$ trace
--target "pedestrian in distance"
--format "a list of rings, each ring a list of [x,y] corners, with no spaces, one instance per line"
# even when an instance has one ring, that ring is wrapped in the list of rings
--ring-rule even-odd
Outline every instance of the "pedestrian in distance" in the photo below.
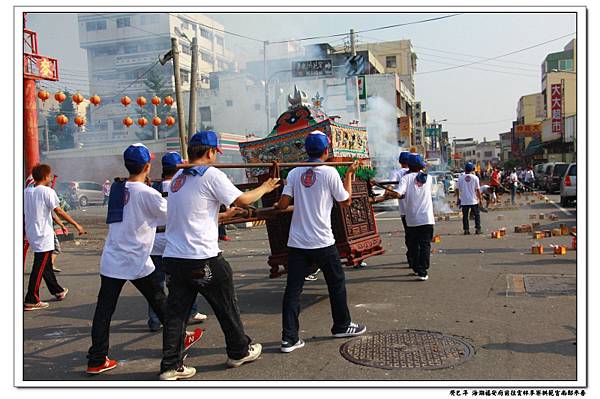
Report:
[[[259,343],[252,344],[250,337],[246,335],[241,319],[234,287],[232,269],[220,251],[218,236],[219,210],[221,204],[229,207],[234,204],[223,216],[227,218],[236,216],[241,209],[235,207],[253,204],[263,196],[279,187],[278,179],[269,179],[253,190],[242,192],[227,178],[226,174],[212,165],[217,162],[217,155],[220,151],[217,134],[212,131],[200,131],[190,138],[187,151],[190,163],[196,166],[178,171],[174,176],[168,190],[169,208],[166,226],[166,244],[163,256],[163,269],[168,277],[167,316],[163,331],[163,355],[160,367],[160,380],[178,380],[195,376],[196,370],[183,364],[182,335],[192,305],[198,293],[202,294],[213,310],[225,337],[228,367],[238,367],[245,363],[256,360],[261,355],[262,347]]]
[[[165,300],[165,293],[155,277],[155,267],[150,256],[157,226],[165,225],[167,213],[167,203],[160,193],[146,184],[146,179],[150,172],[153,156],[147,147],[139,142],[128,147],[124,153],[124,164],[130,175],[126,181],[116,181],[111,187],[107,216],[107,222],[109,229],[100,261],[100,287],[92,325],[92,344],[88,352],[87,374],[99,374],[115,368],[119,362],[108,358],[110,325],[122,288],[127,281],[131,282],[146,299],[164,326]],[[192,333],[181,332],[182,347],[186,349],[199,340],[202,334],[202,329],[197,329]]]
[[[175,152],[167,152],[161,159],[162,173],[161,180],[154,183],[152,187],[159,191],[164,198],[166,198],[168,204],[168,188],[171,182],[173,176],[177,171],[176,165],[184,163],[179,153]],[[156,227],[156,233],[154,243],[150,255],[153,263],[156,269],[154,275],[159,285],[164,289],[166,288],[165,275],[162,269],[162,257],[166,242],[165,232],[166,228],[164,225]],[[151,332],[158,331],[161,327],[161,323],[157,315],[149,304],[148,309],[148,326]],[[198,312],[197,303],[198,302],[194,301],[189,317],[188,324],[200,323],[207,319],[207,315]]]
[[[511,193],[511,204],[515,206],[515,200],[516,194],[520,179],[518,177],[517,171],[514,167],[509,177],[509,182]]]
[[[460,206],[463,214],[463,231],[465,235],[470,235],[469,220],[469,214],[472,213],[475,219],[475,234],[482,234],[480,216],[480,204],[482,204],[482,199],[479,181],[479,178],[473,173],[474,165],[469,162],[465,166],[465,173],[460,176],[458,180],[458,186],[455,194],[458,198],[460,202]]]
[[[365,325],[352,322],[347,303],[345,277],[331,226],[331,211],[335,200],[341,206],[350,206],[352,199],[352,180],[359,164],[357,160],[347,169],[343,184],[336,169],[322,164],[329,156],[329,141],[326,135],[319,131],[314,131],[305,138],[305,148],[309,158],[308,162],[312,162],[315,166],[294,168],[289,173],[280,200],[274,205],[277,209],[284,210],[290,205],[293,198],[294,206],[288,241],[289,248],[286,285],[282,306],[282,331],[281,352],[288,353],[303,347],[305,343],[299,336],[300,297],[307,274],[315,264],[321,269],[328,287],[333,323],[331,332],[334,337],[350,337],[362,334],[367,330]]]
[[[497,200],[497,196],[500,194],[501,178],[501,173],[497,167],[495,167],[490,177],[490,190],[492,193],[492,203],[496,204]]]
[[[109,180],[106,180],[102,186],[103,199],[103,203],[102,205],[104,206],[108,204],[108,202],[110,194],[110,190],[111,184]]]
[[[40,300],[39,292],[40,284],[43,278],[49,291],[58,301],[62,301],[68,293],[68,289],[61,286],[58,282],[53,270],[52,256],[55,249],[55,236],[53,226],[53,212],[66,221],[74,226],[80,235],[85,233],[84,228],[79,224],[59,206],[59,199],[56,193],[49,185],[52,180],[52,168],[46,164],[37,164],[32,170],[33,185],[29,185],[24,192],[24,217],[25,233],[34,257],[33,265],[24,302],[24,311],[31,311],[46,308],[50,305]]]
[[[408,233],[408,241],[410,257],[409,264],[411,268],[421,281],[426,281],[429,277],[430,255],[435,222],[433,213],[432,194],[432,177],[422,171],[427,165],[423,160],[419,154],[410,154],[408,160],[409,172],[403,176],[396,192],[396,197],[403,198],[406,202],[406,221]]]

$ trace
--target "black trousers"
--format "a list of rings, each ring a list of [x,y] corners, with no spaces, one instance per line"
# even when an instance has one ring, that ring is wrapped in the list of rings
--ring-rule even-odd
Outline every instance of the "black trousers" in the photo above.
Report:
[[[64,290],[57,281],[52,265],[52,256],[53,250],[45,252],[35,252],[33,265],[29,280],[27,293],[25,297],[25,303],[34,304],[40,302],[39,294],[39,290],[42,279],[44,280],[48,289],[52,295],[55,295],[64,291]]]
[[[401,214],[401,218],[405,233],[405,245],[407,249],[406,253],[407,261],[408,262],[410,267],[412,268],[409,242],[409,230],[406,221],[406,216]]]
[[[467,231],[469,228],[469,215],[470,211],[474,216],[475,220],[475,226],[476,230],[481,230],[480,213],[479,203],[474,205],[462,205],[461,207],[463,215],[463,229]]]
[[[128,280],[114,278],[101,275],[101,284],[92,326],[92,344],[88,352],[88,367],[97,367],[104,363],[107,354],[108,356],[110,323],[118,301],[119,296],[124,285]],[[149,275],[139,279],[129,280],[146,299],[162,323],[164,324],[164,317],[166,301],[166,297],[163,288],[159,285],[155,276],[156,270]]]
[[[415,272],[421,276],[426,276],[430,265],[430,261],[431,241],[433,237],[434,225],[421,225],[419,226],[408,226],[409,233],[409,246],[411,253],[411,266]]]
[[[251,338],[245,334],[238,306],[232,277],[233,273],[228,262],[220,254],[216,257],[203,260],[172,258],[163,258],[163,270],[167,275],[167,285],[169,292],[166,306],[167,310],[163,333],[163,358],[161,364],[161,372],[179,369],[183,362],[182,358],[184,343],[183,339],[185,328],[192,305],[198,293],[202,294],[213,309],[225,337],[227,354],[229,358],[236,360],[247,356]]]
[[[318,249],[307,249],[289,248],[287,282],[283,299],[282,321],[283,327],[282,340],[289,341],[294,343],[298,341],[300,305],[300,298],[305,280],[305,276],[310,273],[312,266],[316,264],[322,271],[327,284],[333,321],[331,332],[336,333],[345,331],[351,321],[350,313],[347,304],[347,299],[345,283],[345,276],[336,246],[331,246]]]

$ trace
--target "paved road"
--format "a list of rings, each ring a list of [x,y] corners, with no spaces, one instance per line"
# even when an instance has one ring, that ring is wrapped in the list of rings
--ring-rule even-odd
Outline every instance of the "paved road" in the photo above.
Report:
[[[201,309],[210,316],[202,326],[207,333],[192,351],[186,363],[197,368],[196,380],[531,380],[576,380],[576,298],[573,292],[576,272],[576,250],[562,256],[529,254],[532,241],[529,234],[513,233],[513,225],[530,222],[529,214],[553,213],[559,216],[559,221],[540,220],[545,229],[563,224],[575,225],[575,208],[561,209],[556,205],[538,200],[534,205],[523,205],[516,210],[497,210],[482,215],[484,235],[463,236],[459,219],[437,222],[435,232],[441,235],[441,243],[432,245],[438,252],[433,254],[429,282],[419,282],[409,274],[404,258],[403,230],[395,210],[378,213],[378,225],[386,251],[384,255],[368,259],[365,269],[346,269],[348,299],[353,319],[367,324],[369,331],[413,329],[439,332],[463,338],[475,347],[474,357],[456,367],[438,370],[387,370],[362,366],[346,361],[338,349],[348,339],[332,339],[329,334],[331,320],[326,286],[322,278],[315,282],[306,283],[302,300],[301,335],[307,342],[306,347],[289,354],[279,354],[281,299],[285,284],[285,278],[269,279],[266,261],[269,252],[266,228],[232,230],[233,241],[220,244],[233,268],[240,308],[247,333],[264,346],[263,354],[257,362],[235,369],[226,369],[223,336],[210,308],[200,299]],[[150,333],[146,327],[146,304],[132,285],[125,286],[112,322],[110,356],[121,361],[119,367],[106,374],[91,378],[85,375],[86,353],[90,343],[90,327],[99,283],[98,264],[107,228],[103,220],[106,208],[91,207],[73,213],[89,231],[87,237],[63,244],[64,253],[59,257],[59,281],[71,291],[64,302],[52,302],[49,309],[24,313],[24,379],[29,380],[78,380],[91,381],[130,380],[156,380],[161,353],[162,333]],[[549,244],[570,245],[571,237],[554,237],[541,240],[549,251]],[[506,226],[509,234],[504,239],[491,239],[489,231]],[[49,299],[49,292],[42,286],[41,299]],[[553,294],[542,294],[544,289],[563,289]],[[548,196],[556,202],[558,196]]]

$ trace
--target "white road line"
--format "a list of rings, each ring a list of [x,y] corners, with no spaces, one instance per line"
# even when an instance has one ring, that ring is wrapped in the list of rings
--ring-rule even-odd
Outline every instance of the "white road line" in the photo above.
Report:
[[[384,211],[382,212],[377,213],[376,212],[375,217],[377,217],[386,213],[387,213],[387,211]]]
[[[389,218],[379,218],[376,220],[383,220],[388,221],[388,220],[392,221],[397,220],[403,220],[399,217],[393,217]]]
[[[552,200],[545,196],[544,198],[548,200],[554,206],[563,212],[565,215],[570,216],[576,216],[576,215],[562,207]]]

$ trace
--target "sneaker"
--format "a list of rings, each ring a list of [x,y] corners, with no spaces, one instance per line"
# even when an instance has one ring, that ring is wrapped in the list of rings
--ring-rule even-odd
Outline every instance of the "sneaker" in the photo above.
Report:
[[[203,334],[203,330],[201,328],[197,328],[193,331],[195,332],[190,332],[186,331],[186,336],[184,342],[184,351],[186,351],[193,345],[198,341],[199,341]]]
[[[483,234],[482,233],[481,229],[477,229],[475,232],[476,236],[477,235]]]
[[[118,364],[117,360],[112,360],[107,357],[105,357],[105,362],[101,365],[100,366],[92,367],[88,366],[87,369],[87,373],[90,374],[99,374],[112,369],[116,367]]]
[[[320,271],[320,269],[317,269],[315,272],[310,274],[305,277],[305,281],[315,281],[319,278],[317,276]]]
[[[299,339],[296,343],[292,343],[288,341],[282,341],[280,350],[284,353],[289,353],[297,349],[301,348],[305,346],[305,342],[303,340]]]
[[[183,365],[177,370],[172,370],[166,371],[160,374],[159,379],[162,381],[169,381],[176,380],[185,379],[193,377],[196,373],[196,369],[193,367],[188,367]]]
[[[229,358],[226,363],[228,367],[236,368],[241,366],[242,364],[256,360],[260,355],[262,350],[262,346],[259,342],[255,344],[249,345],[248,354],[244,358],[236,360]]]
[[[188,323],[189,324],[193,324],[202,322],[206,320],[207,319],[207,315],[197,312],[197,313],[189,318]]]
[[[57,299],[57,301],[63,301],[66,296],[69,290],[67,289],[69,288],[63,288],[65,289],[61,292],[57,294],[55,294],[55,296]]]
[[[62,270],[58,268],[53,267],[52,269],[54,273],[60,273]]]
[[[42,309],[49,307],[49,303],[45,302],[40,301],[40,302],[33,304],[25,303],[24,306],[24,310],[27,311],[31,311],[35,310]]]
[[[464,235],[470,235],[470,231],[468,230],[464,230]]]
[[[334,337],[342,338],[343,337],[348,337],[357,336],[362,334],[367,331],[366,330],[366,326],[364,325],[351,322],[345,331],[337,333],[333,333]]]
[[[226,241],[232,241],[232,238],[228,236],[224,236],[218,239],[221,239],[219,240]]]
[[[424,281],[428,280],[428,275],[419,275],[418,278],[419,280]]]

